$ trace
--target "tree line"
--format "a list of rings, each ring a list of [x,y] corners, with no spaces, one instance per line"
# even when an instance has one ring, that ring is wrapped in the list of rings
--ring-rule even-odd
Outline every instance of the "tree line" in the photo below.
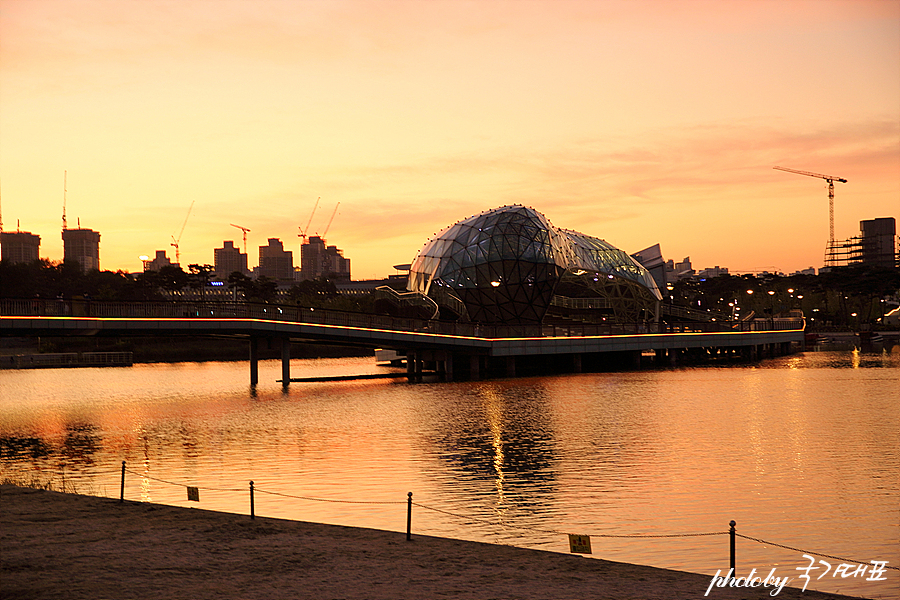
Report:
[[[190,264],[187,271],[178,266],[165,266],[158,270],[131,274],[121,271],[94,271],[82,272],[78,264],[41,260],[28,263],[14,263],[0,260],[0,298],[11,299],[88,299],[100,301],[134,302],[169,301],[186,292],[191,292],[192,297],[203,299],[209,291],[214,268],[207,264]],[[297,304],[319,308],[371,312],[372,301],[365,296],[351,299],[340,295],[332,281],[326,278],[294,283],[285,293],[279,294],[277,281],[263,276],[253,279],[239,272],[230,275],[225,283],[236,299],[252,302]]]
[[[723,275],[705,280],[691,279],[680,280],[662,291],[664,302],[697,310],[744,318],[752,314],[760,317],[777,316],[791,310],[803,310],[810,328],[855,327],[866,323],[877,325],[880,317],[895,305],[900,289],[900,269],[861,265],[835,268],[817,275]],[[76,264],[41,260],[28,263],[0,262],[0,298],[15,299],[89,298],[93,300],[132,302],[169,300],[186,291],[202,298],[212,277],[213,266],[192,263],[186,271],[176,266],[166,266],[159,270],[132,274],[121,271],[82,271]],[[279,293],[276,281],[265,277],[253,279],[235,271],[224,284],[239,299],[252,302],[283,303],[338,310],[374,312],[374,301],[370,294],[351,298],[339,294],[332,279],[324,278],[294,283],[287,291]]]

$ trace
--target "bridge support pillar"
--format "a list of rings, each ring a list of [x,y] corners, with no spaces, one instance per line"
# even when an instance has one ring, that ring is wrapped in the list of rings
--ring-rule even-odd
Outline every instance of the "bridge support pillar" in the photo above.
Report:
[[[573,373],[582,373],[582,355],[577,353],[572,355],[573,363]]]
[[[654,351],[655,355],[654,360],[657,365],[661,365],[664,364],[666,353],[666,349],[657,349]]]
[[[250,385],[255,387],[258,383],[258,337],[254,336],[251,336],[249,341]]]
[[[516,357],[512,356],[507,356],[505,362],[506,372],[506,376],[511,378],[516,377]]]
[[[678,349],[671,348],[667,350],[668,359],[670,366],[674,367],[677,365],[677,361]]]
[[[407,372],[407,381],[411,383],[415,382],[415,376],[417,360],[416,352],[413,350],[407,350],[406,354]]]
[[[635,370],[640,370],[642,363],[642,352],[640,350],[631,352],[631,357],[630,357],[632,368],[637,369]]]
[[[454,354],[448,351],[444,356],[442,372],[444,381],[451,382],[454,380]]]
[[[281,352],[282,372],[282,384],[284,388],[290,385],[290,362],[291,342],[289,337],[284,337],[282,340]]]
[[[469,356],[470,368],[470,378],[473,380],[480,380],[480,362],[481,364],[480,356],[474,354]]]

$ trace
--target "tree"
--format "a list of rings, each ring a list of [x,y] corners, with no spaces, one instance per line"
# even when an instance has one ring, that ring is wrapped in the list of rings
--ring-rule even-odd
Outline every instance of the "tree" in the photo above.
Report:
[[[209,283],[211,275],[215,270],[213,266],[208,264],[189,264],[189,284],[192,289],[200,289],[201,302],[205,296],[205,289]]]

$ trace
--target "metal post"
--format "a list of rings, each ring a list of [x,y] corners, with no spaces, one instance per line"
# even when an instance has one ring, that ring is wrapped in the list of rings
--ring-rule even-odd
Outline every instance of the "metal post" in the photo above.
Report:
[[[120,503],[124,502],[125,477],[126,461],[122,461],[121,478],[120,499]]]
[[[254,483],[252,480],[249,482],[250,488],[250,513],[251,519],[255,519],[254,504]]]
[[[408,500],[407,523],[407,529],[406,538],[409,542],[411,539],[411,528],[412,506],[412,496],[413,496],[412,492],[408,492]]]
[[[736,534],[735,529],[736,523],[733,519],[730,522],[730,568],[733,575],[735,574],[736,562],[735,556],[736,554]]]

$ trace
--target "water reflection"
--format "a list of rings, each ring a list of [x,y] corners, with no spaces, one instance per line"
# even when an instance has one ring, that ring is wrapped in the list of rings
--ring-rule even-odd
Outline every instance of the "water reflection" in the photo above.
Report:
[[[445,465],[434,469],[434,473],[443,473],[449,468],[456,476],[451,480],[440,479],[455,487],[462,486],[483,499],[490,496],[493,510],[501,517],[513,506],[520,509],[545,504],[554,493],[556,470],[555,444],[550,418],[552,411],[546,391],[539,380],[513,380],[509,381],[456,384],[452,386],[435,386],[431,388],[427,416],[428,429],[422,435],[423,451]]]
[[[260,384],[251,393],[246,384],[247,364],[138,365],[131,369],[0,372],[0,470],[4,476],[64,473],[82,488],[118,497],[121,460],[127,460],[126,498],[187,506],[183,484],[221,489],[204,493],[202,508],[247,513],[246,482],[254,480],[258,488],[296,496],[352,501],[404,501],[409,490],[418,501],[462,516],[419,511],[413,525],[421,533],[566,551],[566,540],[552,531],[580,533],[678,533],[722,530],[733,517],[744,533],[788,545],[870,560],[900,561],[897,548],[900,442],[897,384],[900,355],[828,352],[811,352],[738,367],[684,368],[446,384],[410,384],[374,380],[293,385],[282,390],[279,361],[260,364]],[[594,551],[603,558],[704,572],[723,566],[722,543],[694,538],[688,541],[603,540]],[[393,530],[405,529],[405,507],[326,502],[259,496],[257,514]],[[302,375],[356,373],[377,370],[368,360],[294,361],[293,371]],[[796,553],[751,544],[741,549],[743,564],[798,566]],[[862,585],[856,595],[878,596],[878,589]],[[853,591],[845,580],[840,591]]]

